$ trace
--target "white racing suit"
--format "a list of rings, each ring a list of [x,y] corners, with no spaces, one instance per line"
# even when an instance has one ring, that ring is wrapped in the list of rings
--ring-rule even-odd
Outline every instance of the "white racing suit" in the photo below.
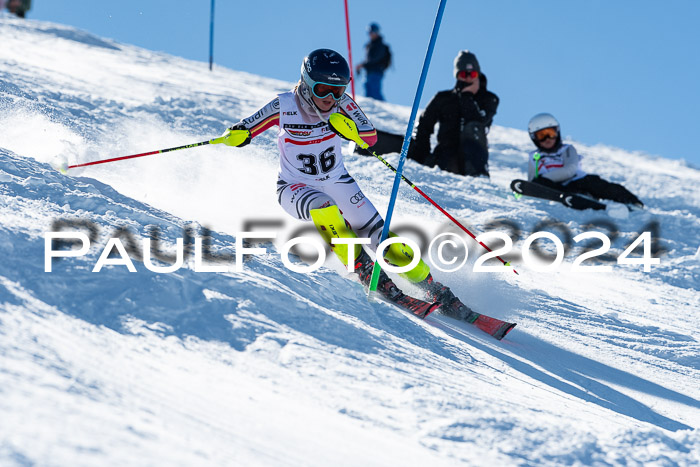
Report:
[[[346,171],[343,161],[341,138],[331,130],[327,122],[322,119],[293,91],[281,94],[253,115],[242,120],[235,127],[244,127],[250,131],[252,139],[275,124],[279,126],[278,145],[280,152],[280,163],[277,186],[278,202],[287,213],[300,220],[311,220],[310,211],[336,204],[343,216],[360,238],[371,238],[371,250],[376,249],[384,222],[374,206],[365,196],[356,182]],[[362,138],[370,144],[376,142],[376,131],[357,104],[346,93],[334,109],[321,115],[326,119],[333,111],[338,111],[353,119]]]
[[[275,124],[279,126],[278,145],[280,152],[280,165],[277,184],[278,202],[287,213],[300,220],[313,220],[321,236],[330,244],[332,238],[362,237],[370,239],[369,249],[376,251],[384,224],[383,219],[352,177],[347,172],[343,163],[341,139],[329,126],[327,120],[331,113],[340,112],[352,119],[357,126],[360,137],[370,145],[376,143],[376,131],[357,104],[346,93],[330,111],[320,114],[313,110],[307,100],[299,96],[299,86],[296,91],[283,93],[254,114],[238,123],[233,127],[249,129],[252,139]],[[390,263],[399,266],[404,266],[413,260],[413,251],[404,243],[395,243],[385,250],[384,258]],[[361,247],[357,246],[351,251],[344,246],[330,246],[345,265],[361,257]],[[429,276],[429,267],[421,259],[417,266],[401,275],[413,282],[421,282]]]

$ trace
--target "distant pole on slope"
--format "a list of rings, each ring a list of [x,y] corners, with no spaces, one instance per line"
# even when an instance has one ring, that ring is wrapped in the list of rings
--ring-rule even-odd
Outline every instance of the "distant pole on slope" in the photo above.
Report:
[[[210,31],[209,62],[209,68],[211,72],[213,68],[213,49],[214,27],[214,18],[215,4],[215,0],[211,0],[210,19]]]
[[[344,0],[345,10],[346,27],[348,50],[348,56],[350,69],[351,79],[351,91],[353,99],[355,99],[354,73],[352,58],[351,45],[351,39],[349,23],[348,6],[348,0]]]

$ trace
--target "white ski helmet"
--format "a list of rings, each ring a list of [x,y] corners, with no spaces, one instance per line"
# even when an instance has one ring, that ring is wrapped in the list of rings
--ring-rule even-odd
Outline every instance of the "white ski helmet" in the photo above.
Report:
[[[528,124],[528,130],[531,140],[536,143],[535,134],[536,132],[545,128],[555,128],[558,134],[560,134],[560,127],[559,123],[556,118],[552,115],[548,113],[541,113],[536,115],[531,118]]]

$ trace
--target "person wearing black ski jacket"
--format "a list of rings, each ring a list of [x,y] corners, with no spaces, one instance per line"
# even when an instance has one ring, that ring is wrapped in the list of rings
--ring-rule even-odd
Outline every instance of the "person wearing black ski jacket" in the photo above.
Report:
[[[442,169],[463,175],[478,176],[483,175],[488,176],[488,148],[487,135],[500,101],[497,95],[487,90],[487,79],[480,69],[479,63],[473,53],[463,50],[456,56],[454,70],[457,81],[454,89],[438,92],[428,104],[419,121],[411,143],[407,157],[429,166],[437,165]],[[439,123],[436,148],[431,151],[430,139],[436,123]]]

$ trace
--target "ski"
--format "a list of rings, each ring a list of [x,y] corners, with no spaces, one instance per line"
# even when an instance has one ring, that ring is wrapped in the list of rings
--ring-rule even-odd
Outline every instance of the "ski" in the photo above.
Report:
[[[431,313],[440,307],[440,303],[432,303],[404,294],[397,299],[391,300],[391,302],[415,315],[422,319],[424,319]]]
[[[431,313],[439,308],[440,306],[439,302],[432,303],[407,295],[402,292],[394,293],[395,294],[384,293],[378,289],[375,296],[388,303],[396,306],[404,311],[408,312],[422,319],[424,319]]]
[[[535,183],[523,180],[512,180],[511,188],[514,192],[524,196],[534,197],[559,202],[568,207],[579,210],[591,209],[598,210],[605,210],[607,206],[604,204],[577,194],[567,193],[554,189]]]
[[[504,338],[517,324],[505,321],[472,311],[471,313],[464,321],[474,325],[481,330],[489,334],[499,341]]]
[[[507,322],[484,314],[477,313],[463,303],[457,298],[453,296],[447,304],[441,303],[440,313],[452,318],[469,323],[497,339],[500,340],[516,326],[516,323]]]
[[[376,290],[372,295],[420,318],[424,319],[434,311],[437,310],[446,316],[461,320],[473,325],[497,339],[500,340],[515,327],[515,323],[507,322],[475,312],[465,305],[450,292],[448,288],[437,282],[433,282],[436,289],[440,289],[441,293],[430,298],[433,302],[425,301],[408,295],[402,292],[391,279],[381,272],[380,282]],[[363,285],[369,282],[369,275],[365,273]]]
[[[393,304],[399,308],[423,319],[440,306],[438,302],[433,303],[418,299],[405,294],[396,285],[386,274],[384,271],[380,270],[376,290],[370,294],[374,297],[380,298],[386,302]],[[374,265],[370,259],[366,252],[363,251],[357,261],[355,269],[363,286],[368,289],[370,282]]]

